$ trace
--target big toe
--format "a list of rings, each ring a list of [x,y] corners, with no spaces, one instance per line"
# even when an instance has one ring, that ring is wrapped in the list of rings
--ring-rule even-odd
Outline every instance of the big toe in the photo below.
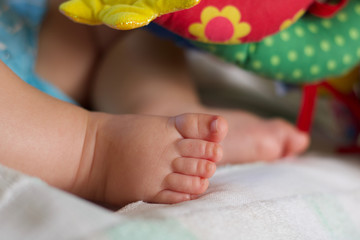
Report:
[[[219,116],[210,115],[204,114],[184,114],[175,117],[175,125],[180,134],[185,138],[200,139],[215,142],[220,142],[224,139],[226,135],[228,130],[228,126],[227,122],[223,117]]]
[[[283,146],[282,154],[283,155],[279,157],[284,157],[296,155],[303,152],[304,151],[308,148],[310,141],[309,135],[297,129],[291,124],[285,121],[276,119],[269,122],[269,123],[272,129],[276,133],[279,138],[281,146]]]
[[[310,143],[310,138],[308,134],[297,130],[295,130],[290,133],[289,132],[287,146],[285,153],[285,156],[290,156],[298,154],[304,152],[308,147]]]

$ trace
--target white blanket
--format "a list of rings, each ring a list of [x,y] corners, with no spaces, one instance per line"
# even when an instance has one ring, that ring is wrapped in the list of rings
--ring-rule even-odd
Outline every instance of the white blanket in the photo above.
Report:
[[[177,221],[176,229],[184,235],[184,231],[196,239],[210,240],[214,239],[230,239],[253,240],[265,239],[304,240],[317,240],[344,239],[355,240],[360,239],[360,167],[347,161],[328,157],[320,157],[312,155],[294,160],[292,159],[274,164],[257,164],[226,167],[219,169],[215,176],[211,181],[210,189],[206,194],[197,200],[175,205],[156,205],[139,202],[128,206],[118,212],[123,216],[131,217],[167,223]],[[158,231],[164,231],[160,227]]]
[[[189,239],[210,240],[214,239],[269,240],[360,240],[360,174],[359,159],[354,159],[357,164],[338,157],[324,157],[309,155],[295,159],[290,159],[273,164],[255,164],[221,167],[212,179],[210,189],[199,199],[175,205],[161,205],[139,202],[131,204],[119,211],[117,215],[50,187],[36,179],[25,176],[0,166],[0,239],[132,239],[155,239],[178,240]]]

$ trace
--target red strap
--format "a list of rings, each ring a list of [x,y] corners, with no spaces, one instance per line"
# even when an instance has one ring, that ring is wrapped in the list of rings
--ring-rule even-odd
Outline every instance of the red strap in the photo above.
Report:
[[[360,154],[360,146],[352,145],[354,146],[342,147],[338,148],[337,151],[338,153],[347,154]]]
[[[304,86],[303,95],[300,112],[298,118],[297,125],[298,129],[305,132],[309,132],[311,128],[316,102],[317,96],[317,92],[319,85],[320,84],[309,84]]]
[[[330,18],[332,17],[348,3],[348,0],[340,0],[337,4],[321,3],[317,1],[316,1],[312,4],[308,10],[310,13],[318,17],[325,18]]]

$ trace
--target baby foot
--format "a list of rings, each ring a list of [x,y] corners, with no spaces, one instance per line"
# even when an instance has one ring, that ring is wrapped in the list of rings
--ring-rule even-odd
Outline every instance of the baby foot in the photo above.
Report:
[[[87,186],[91,186],[86,198],[93,200],[122,206],[128,203],[141,200],[146,202],[163,203],[176,203],[189,200],[196,196],[205,192],[209,184],[208,178],[212,176],[216,169],[216,163],[222,159],[222,148],[219,142],[223,140],[227,132],[227,124],[224,118],[217,116],[201,114],[186,114],[169,118],[163,117],[132,115],[115,115],[95,114],[98,121],[96,136],[96,143],[94,147],[94,157],[89,172]]]
[[[266,120],[249,113],[238,110],[228,110],[207,108],[204,110],[198,112],[203,112],[220,114],[227,119],[229,126],[229,132],[226,138],[223,142],[224,157],[222,162],[219,164],[225,164],[242,163],[260,161],[274,161],[282,158],[299,154],[306,150],[309,144],[309,136],[306,134],[297,130],[292,124],[280,119],[276,119]]]
[[[309,136],[298,130],[292,125],[284,120],[278,119],[266,120],[250,113],[239,110],[229,110],[204,107],[196,103],[184,106],[181,104],[176,108],[176,103],[172,103],[171,110],[167,107],[163,108],[158,104],[157,108],[147,107],[146,111],[141,111],[142,113],[151,114],[180,114],[186,109],[195,112],[210,114],[215,114],[223,116],[227,120],[229,131],[222,144],[224,154],[223,159],[218,165],[245,163],[260,161],[264,161],[268,162],[275,161],[282,158],[299,154],[306,150],[309,144]]]

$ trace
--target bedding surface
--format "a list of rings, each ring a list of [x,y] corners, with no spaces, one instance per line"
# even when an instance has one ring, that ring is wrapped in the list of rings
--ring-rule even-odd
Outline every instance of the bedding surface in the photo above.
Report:
[[[229,239],[253,240],[257,239],[288,240],[355,240],[360,239],[360,164],[359,158],[349,159],[342,157],[309,154],[302,157],[285,159],[273,164],[262,163],[220,167],[211,181],[211,185],[208,191],[196,200],[174,205],[162,205],[139,202],[128,205],[115,214],[92,204],[50,187],[37,179],[31,178],[4,167],[0,166],[0,237],[6,239],[135,239],[196,239],[200,240]]]
[[[140,239],[157,231],[159,236],[169,233],[166,239],[184,239],[172,235],[167,228],[173,228],[176,233],[190,237],[187,239],[240,239],[244,240],[273,239],[282,239],[286,240],[299,239],[325,240],[330,239],[360,239],[360,169],[358,163],[347,160],[334,157],[322,157],[314,155],[309,155],[304,157],[293,159],[286,159],[274,164],[256,164],[232,166],[220,168],[211,182],[210,188],[205,195],[196,200],[175,205],[156,205],[139,202],[128,206],[118,212],[122,216],[126,216],[137,221],[145,221],[154,225],[154,229],[138,229],[135,234]]]

